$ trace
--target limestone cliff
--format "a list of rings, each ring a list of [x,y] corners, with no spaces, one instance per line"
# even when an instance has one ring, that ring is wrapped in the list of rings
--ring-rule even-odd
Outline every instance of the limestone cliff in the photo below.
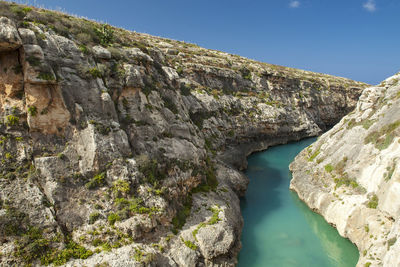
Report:
[[[245,156],[250,152],[266,148],[270,145],[315,135],[337,123],[347,112],[353,109],[365,84],[341,78],[262,63],[217,51],[209,50],[190,44],[132,32],[55,12],[0,2],[0,139],[0,265],[32,265],[140,266],[146,264],[169,266],[234,266],[239,249],[242,223],[238,196],[244,194],[248,180],[236,169],[245,167]]]
[[[362,94],[355,110],[345,117],[333,128],[320,137],[315,143],[301,152],[290,166],[293,173],[291,188],[314,210],[323,215],[328,222],[334,225],[342,236],[347,237],[356,244],[360,252],[359,266],[400,266],[400,224],[400,173],[399,169],[400,147],[400,73],[389,78],[377,86],[365,89]]]

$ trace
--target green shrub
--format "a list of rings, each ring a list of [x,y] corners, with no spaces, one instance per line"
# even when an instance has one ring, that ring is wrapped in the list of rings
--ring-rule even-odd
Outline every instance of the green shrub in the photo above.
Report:
[[[187,96],[191,95],[191,88],[187,86],[183,83],[181,83],[180,90],[181,94],[185,96]]]
[[[376,149],[383,150],[390,146],[390,145],[394,139],[395,135],[394,132],[400,125],[400,120],[397,120],[396,122],[386,125],[379,130],[380,131],[375,131],[371,132],[368,136],[366,136],[364,140],[364,144],[373,143]]]
[[[178,66],[176,70],[176,71],[180,77],[181,75],[182,77],[183,71],[184,73],[182,66]]]
[[[10,8],[12,12],[16,14],[17,16],[21,17],[21,18],[26,16],[31,10],[32,12],[32,8],[28,7],[24,7],[19,5],[12,5]]]
[[[129,193],[130,189],[130,185],[128,181],[122,180],[118,180],[113,183],[112,191],[115,196],[120,196],[118,195]]]
[[[329,173],[333,171],[334,168],[333,167],[331,164],[328,164],[324,166],[325,170],[325,171]]]
[[[251,80],[251,72],[248,68],[244,67],[243,66],[240,70],[242,77],[243,78],[247,80]]]
[[[202,228],[206,226],[206,223],[202,222],[201,222],[192,233],[193,236],[196,241],[198,241],[197,238],[198,231]]]
[[[378,201],[379,201],[377,196],[374,194],[370,200],[367,205],[369,207],[367,208],[376,209],[378,205]]]
[[[157,183],[162,180],[165,179],[168,169],[168,161],[167,163],[163,165],[159,164],[158,163],[156,159],[151,159],[146,155],[141,155],[136,158],[139,171],[143,173],[145,181],[151,184],[153,184]]]
[[[92,224],[100,218],[100,214],[97,212],[93,212],[95,213],[91,213],[89,216],[89,224]]]
[[[388,245],[388,249],[396,243],[397,239],[398,238],[394,237],[390,239],[389,238],[387,245]]]
[[[211,208],[211,210],[213,213],[212,217],[211,218],[208,222],[209,225],[211,225],[215,224],[220,221],[222,220],[219,218],[219,214],[220,210],[219,208],[212,207],[214,208]]]
[[[115,223],[116,222],[121,220],[120,216],[119,215],[115,213],[110,213],[112,214],[109,214],[107,218],[110,225],[114,225]]]
[[[102,72],[96,67],[89,69],[89,74],[94,78],[101,78],[102,76]]]
[[[65,264],[68,261],[72,258],[79,259],[86,259],[92,255],[93,255],[93,252],[78,244],[73,241],[69,241],[66,245],[66,247],[62,250],[53,249],[49,251],[48,252],[48,253],[41,257],[41,264],[46,265],[48,265],[53,264],[57,266]]]
[[[42,237],[42,230],[36,227],[31,227],[22,237],[22,238],[16,241],[16,245],[14,255],[19,258],[21,258],[24,262],[29,263],[43,256],[49,249],[50,241]]]
[[[33,117],[37,115],[37,110],[36,106],[29,106],[28,109],[28,113],[31,114],[29,115]]]
[[[342,177],[338,178],[335,178],[334,181],[336,184],[335,188],[338,188],[343,185],[350,186],[353,188],[357,188],[359,185],[354,179],[350,179],[347,175],[347,173],[344,173]]]
[[[308,162],[309,160],[310,162],[314,160],[320,153],[320,148],[316,149],[314,153],[308,158]]]
[[[9,125],[13,126],[14,125],[18,124],[19,122],[19,117],[12,115],[8,115],[7,118],[6,124]]]
[[[377,120],[366,120],[362,122],[362,125],[364,129],[368,130],[376,121]]]
[[[201,174],[205,176],[205,180],[192,190],[192,193],[206,192],[210,192],[211,190],[215,191],[217,188],[219,183],[218,182],[215,172],[215,166],[214,164],[208,156],[205,160],[206,163],[204,168],[193,168],[192,174],[190,175],[195,176]]]
[[[155,86],[147,85],[141,90],[146,96],[146,97],[152,92],[150,91],[156,90],[156,87]]]
[[[35,57],[31,56],[30,56],[26,58],[26,60],[30,65],[36,67],[34,66],[39,66],[41,64],[41,60]]]
[[[145,256],[144,252],[137,248],[135,248],[135,252],[133,256],[135,260],[135,261],[140,262],[142,262],[144,256]]]
[[[52,81],[56,80],[56,79],[53,74],[46,72],[40,72],[38,76],[36,77],[39,79],[48,81]]]
[[[181,237],[182,242],[189,248],[193,250],[197,250],[198,249],[197,245],[196,245],[192,242],[189,240],[185,240]]]
[[[113,42],[114,38],[114,31],[111,26],[107,24],[104,24],[94,29],[95,32],[99,38],[100,42],[101,45],[106,46],[110,45]]]
[[[87,183],[85,185],[87,189],[92,189],[96,188],[105,184],[106,173],[104,172],[101,173],[96,175]]]
[[[26,233],[26,226],[28,225],[29,221],[28,215],[22,212],[17,209],[4,204],[3,205],[3,209],[4,207],[6,211],[5,216],[0,217],[0,235],[3,236],[20,236]]]
[[[186,222],[187,217],[189,216],[191,211],[192,205],[192,197],[190,194],[185,200],[181,209],[179,209],[177,213],[173,219],[172,220],[173,227],[172,232],[175,234],[177,234],[180,229],[182,229],[183,226]]]
[[[90,51],[89,50],[86,45],[81,44],[80,46],[79,44],[79,50],[84,54],[88,55]]]

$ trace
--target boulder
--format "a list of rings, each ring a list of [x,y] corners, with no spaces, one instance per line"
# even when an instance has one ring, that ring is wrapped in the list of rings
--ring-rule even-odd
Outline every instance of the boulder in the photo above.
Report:
[[[0,17],[0,52],[3,52],[10,51],[18,49],[22,45],[22,41],[18,33],[18,31],[13,22],[9,19],[5,17]]]

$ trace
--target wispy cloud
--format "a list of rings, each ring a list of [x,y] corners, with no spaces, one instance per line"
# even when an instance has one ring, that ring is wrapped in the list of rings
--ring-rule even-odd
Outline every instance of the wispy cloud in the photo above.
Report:
[[[292,0],[289,5],[290,8],[296,8],[300,7],[300,3],[301,2]]]
[[[376,5],[375,0],[366,0],[368,1],[363,4],[363,8],[370,12],[372,12],[376,11]]]

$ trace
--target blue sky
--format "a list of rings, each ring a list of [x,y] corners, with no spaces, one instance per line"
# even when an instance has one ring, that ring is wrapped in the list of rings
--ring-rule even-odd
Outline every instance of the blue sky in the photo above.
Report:
[[[194,43],[207,48],[223,51],[270,63],[341,76],[373,84],[377,84],[400,70],[400,0],[247,0],[203,0],[199,1],[185,0],[118,0],[110,1],[88,0],[37,0],[35,1],[19,1],[54,9],[60,9],[69,13],[83,16],[135,31]]]

